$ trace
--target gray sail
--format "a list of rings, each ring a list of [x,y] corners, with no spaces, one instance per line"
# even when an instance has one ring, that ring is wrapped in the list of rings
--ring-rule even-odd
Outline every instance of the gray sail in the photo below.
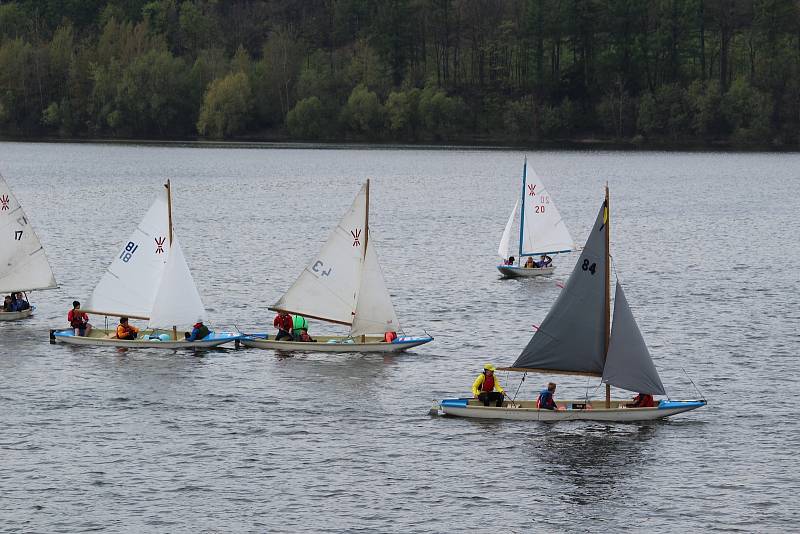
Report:
[[[537,331],[512,367],[522,369],[550,370],[560,372],[602,375],[605,352],[605,282],[607,256],[606,252],[607,210],[604,202],[578,261],[567,283]]]
[[[654,395],[659,394],[664,396],[665,390],[653,363],[647,347],[631,311],[621,285],[617,282],[616,286],[613,324],[607,357],[603,373],[602,381],[626,390]]]

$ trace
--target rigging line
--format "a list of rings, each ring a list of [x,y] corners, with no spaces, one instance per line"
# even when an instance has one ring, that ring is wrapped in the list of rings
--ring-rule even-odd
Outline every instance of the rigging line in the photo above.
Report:
[[[516,399],[522,384],[525,380],[527,373],[528,372],[524,372],[521,380],[516,391],[514,396],[511,400],[512,403],[514,403]],[[508,377],[508,372],[507,375]]]
[[[686,375],[689,380],[694,387],[696,391],[700,396],[703,401],[707,401],[705,397],[696,385],[688,374],[682,366],[681,369]]]

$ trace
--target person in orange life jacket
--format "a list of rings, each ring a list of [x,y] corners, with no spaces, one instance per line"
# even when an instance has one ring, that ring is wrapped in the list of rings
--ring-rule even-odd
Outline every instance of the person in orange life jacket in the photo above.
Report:
[[[524,268],[533,268],[538,266],[536,264],[532,257],[529,256],[524,265]]]
[[[643,393],[638,393],[636,397],[634,397],[632,404],[627,404],[626,407],[633,408],[648,408],[655,407],[655,402],[652,395]]]
[[[293,326],[293,320],[287,311],[279,311],[273,322],[274,327],[278,329],[278,333],[275,338],[276,341],[286,340],[291,341],[293,340],[292,332]]]
[[[472,387],[472,394],[477,398],[487,407],[494,401],[496,407],[502,407],[505,394],[503,389],[500,385],[499,380],[494,376],[495,366],[489,363],[484,365],[484,370],[474,381]]]
[[[73,301],[73,309],[68,312],[68,320],[71,326],[74,330],[74,335],[83,337],[91,335],[92,326],[88,321],[88,315],[80,310],[80,301]]]
[[[119,323],[116,329],[116,338],[124,340],[134,340],[138,337],[139,329],[133,326],[129,325],[128,318],[126,317],[122,317],[119,319]]]
[[[557,410],[557,405],[554,399],[554,395],[556,388],[556,384],[551,382],[550,381],[547,388],[541,391],[537,400],[537,409]]]
[[[185,332],[185,337],[186,341],[198,341],[203,339],[210,334],[210,330],[203,323],[202,319],[198,319],[197,323],[193,324],[193,328],[191,333]]]

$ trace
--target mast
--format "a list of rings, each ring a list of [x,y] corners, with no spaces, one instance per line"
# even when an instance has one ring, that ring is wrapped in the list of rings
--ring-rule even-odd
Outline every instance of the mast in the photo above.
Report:
[[[609,191],[608,184],[606,184],[605,191],[605,219],[606,229],[605,236],[605,260],[604,287],[604,327],[605,331],[604,338],[604,365],[607,358],[610,340],[611,315],[610,298],[610,280],[611,270],[610,247],[610,210]],[[610,384],[606,382],[606,398],[605,403],[607,409],[610,408],[611,388]]]
[[[525,196],[526,181],[527,161],[527,157],[525,157],[524,162],[522,180],[522,189],[521,193],[522,195],[521,204],[520,219],[519,242],[519,247],[517,259],[518,265],[521,265],[521,258],[523,250],[524,219],[525,209]]]
[[[364,240],[364,245],[362,258],[361,275],[363,278],[363,271],[366,258],[369,235],[369,204],[370,184],[370,180],[367,178],[366,185],[365,208]],[[362,344],[366,342],[366,335],[362,333],[361,340]],[[356,301],[356,307],[359,305]]]
[[[166,184],[164,184],[167,191],[168,219],[168,243],[170,250],[172,245],[173,237],[172,207],[171,192],[171,186],[169,178]],[[173,336],[173,340],[177,340],[177,328],[173,325],[172,332]]]

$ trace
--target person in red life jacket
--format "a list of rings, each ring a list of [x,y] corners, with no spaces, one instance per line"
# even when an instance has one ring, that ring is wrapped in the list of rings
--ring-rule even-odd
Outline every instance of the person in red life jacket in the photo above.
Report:
[[[556,388],[556,383],[549,382],[547,388],[541,391],[537,400],[537,409],[557,410],[558,408],[555,400],[554,399],[554,395]]]
[[[293,320],[287,311],[279,311],[273,322],[274,327],[278,329],[278,333],[275,338],[276,341],[286,340],[291,341],[293,340],[292,329],[293,331]]]
[[[501,386],[498,379],[494,376],[495,366],[489,363],[484,365],[484,370],[474,381],[472,387],[472,394],[478,399],[487,407],[493,402],[497,408],[503,406],[503,400],[505,395],[504,390]]]
[[[198,319],[198,322],[194,324],[191,333],[187,332],[184,333],[186,341],[198,341],[203,339],[210,334],[210,330],[203,323],[202,319]]]
[[[651,408],[656,406],[655,402],[652,395],[643,393],[638,393],[634,398],[632,404],[625,405],[630,408]]]
[[[74,330],[74,335],[82,337],[89,336],[93,326],[88,322],[89,320],[88,315],[80,310],[80,302],[76,300],[77,301],[73,301],[73,309],[68,312],[68,320],[71,326]]]

